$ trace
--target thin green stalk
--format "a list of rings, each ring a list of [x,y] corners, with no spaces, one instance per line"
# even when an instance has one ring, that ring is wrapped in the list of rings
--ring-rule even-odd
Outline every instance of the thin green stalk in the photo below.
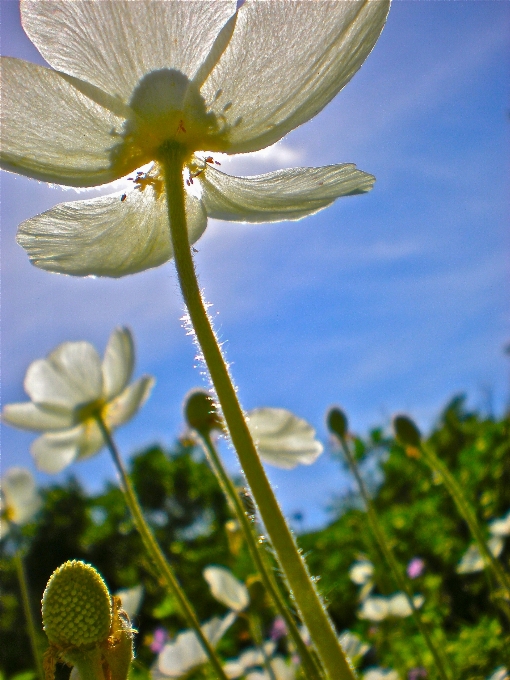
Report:
[[[506,592],[506,600],[510,599],[510,577],[504,570],[500,562],[494,556],[488,548],[480,525],[475,514],[460,485],[444,463],[438,457],[432,449],[426,444],[421,443],[420,450],[426,464],[440,476],[446,488],[453,499],[460,514],[466,522],[482,556],[486,565],[491,571],[497,582]]]
[[[233,483],[225,469],[208,432],[199,432],[204,450],[212,468],[240,524],[253,561],[261,577],[264,587],[271,597],[280,616],[284,619],[287,629],[293,640],[309,680],[321,680],[322,674],[300,634],[294,618],[289,610],[279,585],[266,561],[265,548],[258,540],[252,523],[248,517]]]
[[[42,662],[37,639],[37,633],[29,595],[27,581],[23,561],[19,548],[14,555],[14,560],[21,593],[23,606],[31,648],[39,679],[44,680],[44,674]]]
[[[398,586],[404,593],[411,609],[414,620],[432,655],[438,672],[442,680],[448,680],[452,677],[446,669],[450,665],[444,654],[436,646],[423,622],[420,612],[414,603],[412,591],[407,581],[403,575],[398,562],[382,527],[364,481],[360,474],[357,464],[347,444],[345,438],[336,433],[350,468],[355,478],[365,505],[369,523],[377,543],[387,562]]]
[[[120,457],[119,453],[109,430],[100,415],[96,415],[96,420],[101,431],[106,445],[110,452],[121,479],[125,498],[133,519],[135,526],[139,533],[149,555],[166,585],[179,602],[180,607],[189,627],[194,630],[218,677],[222,680],[228,680],[220,661],[215,651],[201,629],[200,624],[193,607],[179,583],[172,569],[161,550],[151,530],[144,517],[134,489]]]
[[[315,645],[323,665],[332,680],[351,680],[355,677],[339,643],[333,626],[284,518],[265,473],[247,425],[224,359],[202,299],[192,258],[187,229],[183,175],[185,148],[173,142],[164,145],[160,150],[160,160],[163,164],[172,244],[176,267],[181,290],[195,334],[213,383],[230,436],[269,537],[303,622],[306,626]]]
[[[271,667],[270,660],[264,648],[263,638],[261,633],[259,617],[255,614],[248,614],[247,616],[250,630],[255,646],[261,654],[264,667],[270,680],[277,680],[273,668]]]

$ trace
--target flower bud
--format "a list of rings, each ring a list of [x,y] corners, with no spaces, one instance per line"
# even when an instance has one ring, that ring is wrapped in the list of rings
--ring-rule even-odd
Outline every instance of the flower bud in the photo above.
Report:
[[[330,431],[338,436],[339,438],[344,439],[347,433],[348,429],[348,423],[347,418],[342,410],[336,407],[332,407],[329,411],[327,415],[327,425]]]
[[[405,446],[409,446],[415,448],[419,448],[421,443],[421,435],[419,429],[411,419],[406,416],[400,415],[394,417],[393,422],[393,426],[396,438],[399,443]]]
[[[112,610],[110,594],[101,576],[92,566],[80,561],[73,560],[65,563],[55,570],[49,580],[43,595],[42,608],[43,625],[50,644],[67,647],[82,647],[96,644],[105,641],[109,636],[112,623]]]
[[[201,390],[193,390],[185,397],[184,412],[185,418],[189,426],[201,433],[209,434],[212,429],[223,430],[223,424],[213,399],[209,394]]]

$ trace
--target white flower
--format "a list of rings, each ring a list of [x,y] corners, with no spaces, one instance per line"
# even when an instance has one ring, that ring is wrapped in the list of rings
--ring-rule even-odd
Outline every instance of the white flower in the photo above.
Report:
[[[116,592],[115,595],[120,598],[123,610],[128,616],[130,620],[133,620],[140,608],[143,599],[144,589],[142,585],[138,585],[128,589],[123,589]]]
[[[363,674],[363,680],[399,680],[400,677],[397,672],[392,670],[373,667]]]
[[[339,638],[339,641],[345,654],[348,656],[351,663],[355,663],[363,656],[367,653],[371,646],[362,642],[359,636],[347,630],[342,633]]]
[[[1,481],[0,488],[1,493],[0,500],[0,509],[1,525],[0,538],[4,537],[8,534],[10,524],[23,525],[29,522],[38,511],[42,504],[42,500],[39,494],[33,477],[29,470],[21,467],[15,467],[7,470]]]
[[[372,580],[373,575],[374,571],[374,566],[370,561],[366,560],[359,560],[352,565],[349,571],[349,577],[355,584],[360,585],[364,585]]]
[[[462,557],[456,569],[457,573],[464,574],[471,573],[475,573],[483,570],[485,566],[485,561],[481,554],[477,545],[473,543],[467,550]],[[503,549],[504,541],[502,537],[496,534],[491,537],[487,542],[487,546],[494,557],[498,558]]]
[[[390,617],[395,617],[404,618],[412,614],[412,610],[406,595],[401,591],[389,597],[377,596],[371,596],[363,601],[358,612],[359,618],[378,622]],[[415,607],[419,608],[423,605],[424,599],[422,595],[414,595],[413,602]]]
[[[203,574],[205,579],[209,585],[213,597],[230,609],[238,613],[245,609],[249,603],[249,597],[248,590],[244,584],[234,577],[232,573],[226,568],[217,566],[210,566],[204,569]]]
[[[253,437],[262,460],[277,467],[290,470],[300,464],[311,465],[323,451],[323,446],[315,437],[315,431],[312,426],[286,409],[263,407],[252,410],[248,414],[248,426]]]
[[[506,668],[502,666],[497,669],[494,672],[487,680],[510,680],[510,677]]]
[[[178,635],[175,640],[165,645],[152,669],[151,673],[153,680],[162,680],[163,677],[178,678],[186,674],[195,667],[207,662],[208,658],[194,630],[186,630]],[[223,619],[216,617],[205,623],[201,628],[208,641],[214,648],[224,634],[236,619],[236,612],[231,612]]]
[[[187,193],[186,206],[190,242],[195,242],[206,229],[207,216],[232,221],[261,222],[297,219],[330,205],[337,197],[370,191],[375,177],[357,170],[352,164],[290,169],[248,178],[227,176],[215,168],[211,152],[249,153],[267,147],[318,113],[348,82],[370,53],[385,23],[390,0],[357,0],[329,3],[307,1],[267,2],[248,0],[236,12],[236,0],[194,2],[163,1],[21,0],[21,16],[25,31],[52,69],[13,58],[2,58],[2,168],[48,182],[77,187],[97,186],[121,178],[152,162],[150,171],[136,173],[133,191],[59,205],[21,224],[17,238],[36,267],[76,275],[90,274],[117,277],[160,265],[172,257],[166,202],[160,163],[163,144],[176,143],[186,152],[184,178],[199,183],[201,190]]]
[[[510,535],[510,510],[504,517],[494,520],[489,523],[489,529],[490,533],[494,536],[500,536],[502,537]]]
[[[67,342],[60,345],[45,359],[36,360],[29,367],[25,376],[24,387],[32,401],[6,405],[2,415],[4,422],[19,428],[45,432],[32,444],[31,451],[40,470],[51,473],[59,472],[75,460],[92,456],[104,446],[104,439],[95,417],[98,413],[110,431],[130,420],[149,396],[155,380],[149,376],[143,376],[128,386],[134,368],[134,348],[131,333],[127,328],[117,328],[113,332],[108,342],[102,364],[94,347],[89,342]]]

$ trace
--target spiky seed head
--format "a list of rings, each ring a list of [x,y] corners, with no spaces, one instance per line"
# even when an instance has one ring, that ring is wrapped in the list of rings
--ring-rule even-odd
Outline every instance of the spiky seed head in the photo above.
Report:
[[[50,643],[61,646],[83,647],[96,644],[108,638],[112,622],[112,608],[110,594],[100,574],[90,565],[80,561],[73,560],[65,563],[55,570],[49,580],[43,595],[42,608],[43,626]]]

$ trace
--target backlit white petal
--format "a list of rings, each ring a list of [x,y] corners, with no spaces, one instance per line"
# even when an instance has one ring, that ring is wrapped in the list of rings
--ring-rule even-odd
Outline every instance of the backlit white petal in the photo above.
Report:
[[[187,630],[177,636],[175,640],[164,647],[158,658],[157,669],[162,675],[172,678],[179,678],[195,667],[206,662],[208,658],[193,630]],[[235,620],[236,614],[232,612],[223,618],[215,617],[201,627],[204,634],[214,648],[223,635]]]
[[[485,562],[481,554],[477,545],[471,545],[463,556],[456,569],[457,573],[463,574],[474,573],[484,570]],[[494,535],[487,541],[487,546],[494,557],[498,558],[504,548],[504,540],[502,536]]]
[[[74,423],[72,411],[66,410],[50,410],[36,405],[31,402],[9,404],[4,407],[2,414],[2,420],[12,426],[22,429],[37,431],[48,431],[71,427]]]
[[[372,596],[363,601],[359,610],[358,613],[359,618],[378,622],[384,620],[389,614],[388,599],[380,596]]]
[[[135,358],[133,339],[129,328],[116,328],[111,335],[108,342],[102,364],[103,382],[103,396],[107,401],[119,395],[129,382],[133,371]]]
[[[4,503],[8,510],[9,519],[15,523],[21,525],[31,520],[42,505],[42,500],[39,494],[33,477],[29,470],[19,467],[15,467],[7,470],[1,482],[1,490],[3,495]]]
[[[204,569],[203,574],[205,579],[209,585],[213,597],[230,609],[237,612],[244,610],[249,605],[249,595],[246,586],[236,578],[233,575],[228,569],[221,567],[211,566]]]
[[[349,577],[355,584],[359,585],[363,585],[370,581],[374,573],[374,566],[370,561],[366,560],[361,560],[354,563],[351,567],[349,571]]]
[[[115,398],[107,407],[104,416],[105,421],[108,427],[113,429],[125,423],[130,420],[147,400],[155,383],[155,379],[150,376],[143,376],[127,387],[117,398]]]
[[[369,192],[375,181],[375,177],[357,169],[353,163],[329,166],[287,169],[251,177],[238,177],[228,175],[208,166],[201,180],[203,191],[202,199],[208,216],[219,219],[243,222],[269,222],[287,220],[295,220],[314,213],[330,205],[337,197]]]
[[[55,68],[89,82],[127,102],[140,78],[148,72],[166,67],[177,69],[192,79],[207,56],[221,28],[235,11],[236,0],[226,0],[183,2],[166,1],[158,2],[134,2],[127,0],[104,2],[53,0],[21,0],[22,26],[48,63]]]
[[[222,116],[230,128],[228,153],[253,151],[269,146],[291,130],[316,115],[344,86],[360,67],[372,49],[384,25],[389,7],[389,0],[348,0],[325,2],[273,0],[269,2],[247,0],[240,9],[233,38],[201,90],[212,111],[218,116]]]
[[[501,536],[501,537],[510,535],[510,510],[506,515],[489,523],[489,529],[490,533],[494,536]]]
[[[143,597],[144,590],[143,585],[139,585],[128,589],[123,589],[116,592],[115,595],[121,599],[122,607],[131,621],[136,616],[140,608]]]
[[[102,389],[102,376],[100,359],[95,349],[89,342],[67,342],[60,345],[45,359],[37,360],[31,364],[27,371],[24,383],[25,390],[35,403],[53,406],[59,408],[70,410],[77,406],[86,404],[101,397]]]
[[[19,227],[17,241],[27,252],[33,264],[45,270],[81,276],[92,275],[118,277],[148,269],[162,264],[172,257],[166,201],[163,195],[157,198],[154,190],[150,187],[142,191],[134,190],[128,193],[125,200],[121,201],[121,193],[82,201],[60,204],[46,212],[23,222]],[[196,242],[207,226],[206,213],[200,201],[187,193],[186,205],[190,243]]]
[[[111,130],[121,127],[123,120],[81,93],[55,71],[14,58],[2,57],[1,62],[2,90],[2,109],[1,114],[2,140],[0,156],[0,168],[45,181],[74,186],[95,186],[111,181],[119,176],[119,171],[112,168],[110,162],[110,150],[116,142]]]
[[[34,441],[30,449],[39,470],[51,474],[55,474],[60,472],[68,466],[77,458],[79,449],[79,441],[83,434],[83,428],[79,426],[71,430],[67,430],[56,433],[48,433],[43,435]]]
[[[284,469],[291,469],[300,464],[308,465],[314,462],[323,450],[323,446],[315,437],[315,430],[304,420],[296,416],[286,409],[264,407],[248,412],[248,424],[250,431],[256,442],[257,448],[263,461]]]

